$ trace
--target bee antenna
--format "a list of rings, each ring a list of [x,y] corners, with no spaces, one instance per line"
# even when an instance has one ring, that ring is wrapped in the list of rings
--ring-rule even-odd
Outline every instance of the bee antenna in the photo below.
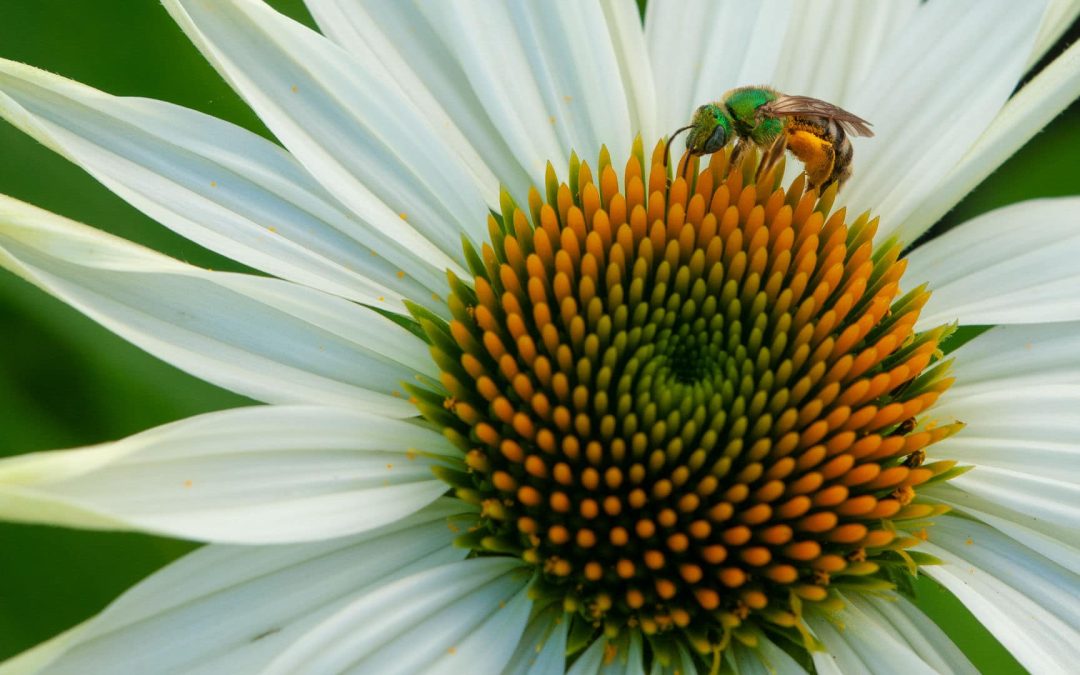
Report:
[[[663,166],[667,169],[669,158],[669,151],[671,143],[678,135],[687,130],[691,129],[694,125],[688,125],[675,130],[667,141],[665,145],[663,157]]]

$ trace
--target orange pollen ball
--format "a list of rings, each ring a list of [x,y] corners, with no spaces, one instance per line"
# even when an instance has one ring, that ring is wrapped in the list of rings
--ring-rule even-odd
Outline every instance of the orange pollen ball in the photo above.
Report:
[[[952,382],[938,346],[952,329],[913,330],[929,291],[900,281],[907,264],[895,239],[873,247],[878,219],[833,208],[837,190],[807,191],[803,177],[782,190],[783,162],[761,165],[753,147],[733,166],[730,147],[711,156],[706,166],[691,156],[665,167],[660,142],[649,158],[638,141],[620,175],[605,149],[595,169],[573,158],[566,184],[549,167],[544,190],[532,190],[520,205],[504,190],[499,214],[488,217],[488,242],[465,245],[466,279],[449,272],[448,320],[416,305],[410,308],[442,374],[437,387],[406,386],[422,414],[462,450],[462,460],[435,469],[462,500],[484,507],[457,543],[486,555],[518,556],[537,571],[533,595],[557,602],[612,638],[624,627],[681,635],[697,651],[723,647],[737,626],[756,621],[794,627],[805,602],[838,602],[830,580],[856,574],[889,583],[880,562],[906,570],[904,549],[921,541],[904,528],[943,511],[919,498],[922,484],[951,475],[952,464],[926,461],[926,447],[961,429],[961,423],[928,425],[920,417]]]

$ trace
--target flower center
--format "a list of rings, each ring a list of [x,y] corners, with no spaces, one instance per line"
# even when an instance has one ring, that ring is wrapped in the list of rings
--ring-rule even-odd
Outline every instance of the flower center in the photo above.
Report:
[[[700,173],[696,161],[672,181],[662,163],[660,143],[647,166],[639,140],[624,172],[623,191],[605,150],[600,154],[598,183],[587,165],[571,160],[569,182],[560,184],[549,165],[545,199],[534,189],[524,210],[504,193],[501,214],[489,217],[490,241],[478,252],[466,245],[472,281],[450,277],[450,323],[415,310],[442,373],[443,392],[412,388],[420,411],[468,453],[461,469],[439,471],[460,497],[482,507],[478,525],[458,540],[480,555],[514,555],[536,568],[534,595],[574,613],[576,633],[618,635],[624,627],[640,627],[659,656],[672,636],[702,652],[718,653],[733,637],[748,643],[765,624],[811,646],[800,616],[805,601],[836,605],[838,588],[885,589],[913,570],[920,555],[904,551],[920,540],[900,531],[942,510],[916,500],[916,486],[953,475],[953,462],[923,463],[923,448],[960,428],[914,422],[950,384],[937,347],[950,328],[914,333],[916,318],[929,293],[921,286],[901,295],[900,244],[871,245],[878,220],[863,214],[848,224],[843,208],[829,215],[835,192],[804,192],[801,177],[786,191],[779,187],[782,164],[755,180],[756,156],[729,167],[730,148],[716,154]]]

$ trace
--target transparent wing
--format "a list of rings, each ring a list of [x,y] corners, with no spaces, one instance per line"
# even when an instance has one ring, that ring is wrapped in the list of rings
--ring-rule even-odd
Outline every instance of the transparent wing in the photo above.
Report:
[[[794,116],[799,115],[820,117],[835,120],[850,134],[858,136],[873,136],[869,122],[851,113],[825,101],[810,97],[802,96],[782,95],[776,99],[760,107],[757,112],[766,116],[775,117]]]

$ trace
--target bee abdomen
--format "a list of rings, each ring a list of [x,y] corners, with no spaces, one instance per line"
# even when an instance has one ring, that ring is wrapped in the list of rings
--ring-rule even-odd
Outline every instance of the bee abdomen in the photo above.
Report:
[[[850,177],[853,154],[853,149],[850,141],[842,125],[835,120],[829,118],[826,125],[825,135],[833,144],[835,155],[835,160],[832,173],[827,181],[826,185],[839,181],[844,181]]]
[[[800,131],[812,134],[825,143],[813,157],[804,151],[800,159],[806,164],[812,187],[825,189],[835,182],[841,182],[850,177],[853,152],[852,146],[842,125],[832,118],[814,117],[794,117],[789,126],[790,131]],[[790,149],[799,157],[798,149],[789,145]]]

